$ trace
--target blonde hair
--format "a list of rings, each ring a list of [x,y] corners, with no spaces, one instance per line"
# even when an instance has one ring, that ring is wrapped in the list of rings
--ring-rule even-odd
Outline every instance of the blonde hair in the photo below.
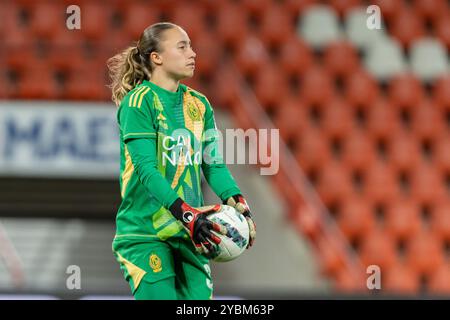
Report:
[[[147,27],[141,35],[139,40],[136,46],[129,47],[121,52],[108,59],[107,64],[111,83],[109,86],[112,91],[112,101],[119,106],[121,101],[126,95],[130,91],[145,80],[149,80],[151,76],[152,68],[149,56],[152,52],[161,52],[160,44],[162,37],[164,31],[178,26],[169,22],[160,22]]]

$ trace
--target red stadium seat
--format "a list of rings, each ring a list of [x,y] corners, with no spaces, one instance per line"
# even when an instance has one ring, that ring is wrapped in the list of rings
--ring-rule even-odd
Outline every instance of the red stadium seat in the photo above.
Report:
[[[424,96],[424,91],[422,86],[419,80],[414,76],[410,74],[402,74],[392,79],[390,83],[389,82],[388,94],[390,102],[396,107],[412,107],[418,102],[422,100]]]
[[[376,159],[376,152],[374,147],[374,143],[368,135],[364,131],[355,129],[349,134],[347,138],[343,140],[343,151],[342,160],[347,166],[353,170],[362,171],[370,167],[375,163]]]
[[[359,65],[359,59],[356,50],[349,42],[343,41],[332,43],[325,48],[324,57],[324,63],[327,70],[334,76],[347,76],[352,74],[358,69]]]
[[[201,32],[206,29],[205,16],[205,11],[203,7],[198,5],[194,5],[195,2],[189,2],[175,7],[172,18],[173,22],[181,26],[186,31],[193,42],[197,40]]]
[[[439,174],[437,170],[431,166],[423,164],[415,168],[411,176],[411,193],[415,200],[416,200],[420,203],[427,204],[431,204],[435,201],[438,201],[446,196],[446,192],[443,179]]]
[[[283,4],[289,11],[294,12],[300,16],[304,11],[310,7],[310,6],[315,4],[316,0],[305,0],[301,1],[295,0],[286,0],[282,2],[284,3]]]
[[[105,6],[99,3],[91,2],[83,3],[81,23],[82,25],[81,32],[85,38],[93,40],[100,40],[107,36],[110,27],[111,21],[111,9],[109,6]]]
[[[350,271],[346,269],[343,269],[339,271],[334,280],[334,283],[336,290],[346,293],[347,292],[352,294],[360,292],[363,293],[368,291],[367,286],[367,274],[356,271]]]
[[[335,90],[332,81],[331,77],[327,74],[325,70],[317,66],[314,66],[309,69],[303,74],[302,79],[300,86],[300,90],[301,96],[307,105],[317,104],[321,104],[323,105],[331,101],[335,94]]]
[[[375,265],[380,266],[381,270],[385,270],[393,265],[396,261],[396,249],[394,241],[388,233],[384,232],[380,229],[376,228],[366,235],[362,240],[360,248],[360,256],[363,263],[365,267],[371,265]]]
[[[237,50],[236,57],[236,62],[240,70],[246,75],[253,75],[265,65],[268,65],[270,62],[270,57],[268,51],[261,40],[255,36],[250,36],[245,38]]]
[[[345,166],[335,161],[331,161],[326,165],[324,166],[323,170],[319,173],[319,177],[317,187],[320,196],[325,203],[331,203],[334,201],[341,201],[349,197],[354,193],[350,177],[350,174]]]
[[[59,88],[53,73],[53,70],[47,65],[33,65],[28,68],[26,73],[24,72],[18,84],[18,96],[23,99],[56,99],[59,95]]]
[[[196,73],[199,73],[201,75],[212,75],[220,61],[221,53],[222,52],[220,46],[217,45],[217,40],[214,34],[205,32],[198,35],[197,41],[192,43],[193,49],[197,55],[196,62]]]
[[[106,70],[99,70],[96,65],[86,64],[79,69],[72,71],[68,79],[64,95],[64,98],[79,100],[105,100],[110,98],[110,93],[106,85],[106,78],[102,71]]]
[[[416,14],[418,14],[421,18],[428,19],[432,21],[440,17],[444,13],[448,12],[449,9],[446,0],[415,0],[413,4],[413,8]]]
[[[287,97],[279,104],[275,110],[275,114],[274,123],[276,127],[280,129],[280,134],[284,141],[287,142],[292,139],[295,140],[299,134],[306,125],[307,121],[306,111],[305,107],[300,100],[293,97]]]
[[[263,14],[265,12],[270,11],[273,7],[272,1],[270,0],[242,0],[240,5],[242,6],[242,9],[250,14],[259,16]]]
[[[405,8],[400,11],[396,18],[392,20],[392,25],[391,32],[393,36],[397,38],[402,45],[406,47],[409,47],[411,43],[421,37],[425,35],[425,30],[423,21],[420,16],[416,15],[414,11],[410,9]]]
[[[384,277],[382,277],[382,287],[383,293],[387,294],[402,295],[411,295],[419,293],[420,288],[421,284],[419,275],[408,265],[403,263],[396,263],[396,264],[387,269]]]
[[[328,103],[324,109],[323,122],[322,120],[323,130],[327,137],[332,138],[341,139],[349,135],[349,132],[354,128],[353,123],[351,112],[347,104],[342,100],[337,98],[332,100]]]
[[[67,17],[66,12],[66,7],[58,3],[43,2],[38,4],[32,12],[31,25],[32,33],[37,36],[47,39],[52,39],[60,28],[66,28],[66,21]]]
[[[391,203],[399,197],[400,192],[400,188],[399,184],[396,179],[395,172],[392,167],[386,164],[378,162],[371,167],[367,169],[367,173],[365,174],[364,187],[364,193],[367,198],[376,203]]]
[[[331,156],[330,151],[328,147],[328,142],[326,138],[320,130],[311,127],[310,129],[304,130],[298,136],[298,143],[295,151],[295,155],[298,162],[304,171],[307,171],[314,168],[315,169],[321,168],[327,165],[327,163],[331,160]]]
[[[447,13],[441,16],[437,19],[434,22],[434,27],[435,33],[437,37],[449,50],[450,46],[450,15],[447,11]]]
[[[386,19],[390,22],[394,20],[405,7],[405,3],[403,1],[393,0],[376,0],[372,2],[372,3],[379,6],[381,10],[381,13],[384,19]]]
[[[314,58],[312,53],[310,49],[306,43],[300,38],[296,36],[292,36],[292,37],[281,45],[280,54],[278,60],[281,67],[285,74],[291,76],[298,75],[302,73],[306,70],[312,65]]]
[[[372,209],[369,203],[363,198],[354,196],[349,198],[345,199],[339,213],[338,218],[338,224],[345,236],[349,239],[356,239],[360,240],[366,235],[370,233],[375,226],[375,219],[372,213]]]
[[[214,83],[213,87],[215,88],[212,98],[220,106],[224,108],[230,108],[238,99],[238,85],[235,78],[233,74],[226,66],[222,66],[216,71],[214,78]]]
[[[433,208],[431,219],[431,229],[438,239],[445,241],[450,241],[450,203],[447,198],[447,201],[440,201],[436,202]]]
[[[422,100],[416,107],[412,109],[412,116],[411,127],[414,135],[422,141],[426,139],[433,140],[439,137],[445,130],[445,125],[444,120],[436,105],[432,104],[429,100]]]
[[[322,274],[330,276],[336,275],[338,273],[342,270],[344,265],[343,254],[342,249],[338,246],[334,240],[326,238],[323,236],[317,240],[317,251],[321,272]]]
[[[330,1],[329,2],[329,6],[330,5],[337,11],[340,16],[344,16],[348,11],[361,5],[362,5],[361,0],[332,0]]]
[[[314,208],[307,204],[303,204],[299,205],[296,205],[294,210],[298,212],[295,218],[295,225],[303,235],[307,236],[310,239],[315,239],[318,235],[320,231],[322,222],[320,215]]]
[[[421,224],[420,207],[416,202],[408,198],[404,199],[402,198],[387,206],[385,217],[385,226],[386,230],[394,239],[401,240],[408,240],[416,236],[420,230]]]
[[[135,41],[138,41],[140,36],[145,29],[149,26],[155,23],[160,21],[160,17],[161,13],[159,7],[150,5],[143,2],[137,2],[133,1],[125,6],[125,10],[123,20],[123,27],[127,34],[127,36]]]
[[[291,36],[295,36],[294,26],[292,22],[290,13],[286,10],[280,5],[274,5],[268,10],[264,11],[262,18],[260,30],[262,39],[268,46],[277,47],[285,43]],[[259,3],[261,1],[256,1]]]
[[[392,138],[392,133],[397,131],[399,128],[399,123],[396,118],[396,115],[392,107],[386,99],[380,97],[371,105],[367,109],[367,128],[371,136],[376,139],[384,139],[386,140]]]
[[[411,267],[417,272],[429,276],[433,274],[442,264],[444,260],[443,246],[436,236],[428,232],[423,231],[408,242],[406,246],[406,260]]]
[[[443,76],[436,80],[433,86],[433,101],[440,107],[445,110],[445,109],[450,110],[450,75],[445,75],[447,76]]]
[[[242,42],[246,39],[248,33],[247,16],[247,12],[238,5],[232,4],[234,5],[228,5],[224,7],[218,12],[217,19],[217,29],[220,40],[226,45],[233,47],[240,47]]]
[[[430,277],[428,285],[428,292],[432,294],[441,295],[446,295],[450,294],[450,263],[448,262],[441,265]]]
[[[256,95],[259,101],[264,108],[268,110],[274,107],[279,104],[280,97],[285,97],[288,93],[288,88],[287,79],[280,73],[278,68],[271,64],[269,64],[262,67],[257,73],[254,87]]]
[[[391,132],[392,136],[387,146],[388,150],[388,159],[390,163],[396,171],[412,171],[420,163],[421,159],[421,152],[420,147],[414,136],[410,135],[403,131],[399,130],[399,131],[392,133]]]
[[[349,75],[345,82],[345,95],[346,99],[351,105],[356,106],[364,106],[372,104],[377,98],[379,94],[378,86],[374,78],[365,71],[361,69]]]
[[[435,140],[434,147],[434,151],[433,162],[439,172],[450,172],[450,142],[449,144],[450,138],[448,134],[447,135],[443,135],[439,139]]]

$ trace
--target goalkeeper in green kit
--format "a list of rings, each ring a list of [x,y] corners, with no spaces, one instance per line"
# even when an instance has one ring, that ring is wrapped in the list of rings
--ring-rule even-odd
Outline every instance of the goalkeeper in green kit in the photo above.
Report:
[[[144,30],[136,46],[129,48],[109,59],[108,63],[111,79],[112,99],[118,105],[117,118],[120,130],[121,165],[120,184],[122,200],[116,219],[116,234],[111,247],[136,299],[212,299],[213,289],[209,261],[217,251],[216,244],[221,241],[212,231],[226,235],[226,228],[207,219],[207,215],[221,210],[219,204],[205,208],[201,190],[201,170],[210,186],[224,204],[232,206],[244,216],[249,224],[250,235],[249,248],[255,239],[256,230],[249,208],[241,192],[223,161],[202,161],[203,150],[214,150],[217,145],[217,134],[207,134],[216,131],[213,109],[204,95],[180,83],[180,80],[193,76],[196,56],[187,33],[180,27],[171,23],[164,22],[154,24]]]

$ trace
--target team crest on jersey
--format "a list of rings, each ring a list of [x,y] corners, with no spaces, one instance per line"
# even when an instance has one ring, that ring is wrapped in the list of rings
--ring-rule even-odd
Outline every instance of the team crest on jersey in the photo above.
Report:
[[[201,117],[200,116],[200,111],[196,105],[190,102],[188,104],[188,113],[190,118],[194,121],[200,121]]]
[[[150,257],[150,263],[149,261],[150,266],[155,273],[158,272],[162,271],[162,266],[161,259],[155,254],[151,254]]]

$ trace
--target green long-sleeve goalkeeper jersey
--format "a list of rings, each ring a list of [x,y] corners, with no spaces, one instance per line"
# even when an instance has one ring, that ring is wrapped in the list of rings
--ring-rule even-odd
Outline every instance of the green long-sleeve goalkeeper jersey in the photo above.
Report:
[[[202,94],[182,84],[179,85],[177,92],[168,91],[146,80],[128,93],[121,102],[117,115],[120,133],[121,164],[120,185],[122,200],[116,219],[116,238],[138,238],[142,240],[156,238],[164,240],[170,237],[187,237],[187,233],[167,209],[178,196],[192,206],[198,207],[204,205],[201,189],[201,170],[210,186],[221,200],[241,192],[223,161],[218,146],[218,135],[213,110],[207,98]]]

